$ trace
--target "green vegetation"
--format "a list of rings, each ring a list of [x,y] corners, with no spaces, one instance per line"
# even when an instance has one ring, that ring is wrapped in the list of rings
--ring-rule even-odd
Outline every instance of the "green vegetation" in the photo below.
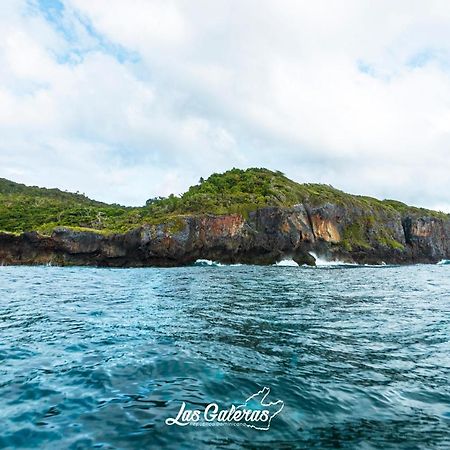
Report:
[[[382,203],[393,208],[397,211],[402,214],[407,214],[419,216],[424,216],[426,215],[437,218],[448,219],[449,215],[443,212],[430,210],[424,208],[420,208],[407,205],[401,202],[395,200],[385,199]]]
[[[387,237],[381,237],[378,242],[382,245],[386,247],[388,247],[399,250],[404,250],[404,245],[394,239]]]
[[[246,217],[248,213],[264,206],[291,206],[304,201],[313,206],[330,203],[349,208],[362,208],[370,212],[360,223],[352,225],[345,233],[344,242],[347,248],[367,246],[365,230],[371,227],[375,221],[374,215],[380,213],[385,217],[391,217],[399,212],[408,211],[440,217],[447,215],[417,208],[411,208],[402,203],[389,200],[382,201],[372,198],[347,194],[328,185],[316,184],[299,184],[287,178],[284,174],[261,168],[255,168],[246,170],[233,169],[221,174],[214,174],[205,180],[201,178],[199,183],[180,196],[170,195],[169,197],[149,199],[144,207],[127,207],[115,204],[106,204],[92,200],[79,193],[74,194],[55,189],[30,187],[0,178],[0,230],[17,233],[34,230],[49,235],[56,226],[70,227],[77,230],[93,230],[105,233],[124,232],[145,223],[153,224],[166,223],[169,231],[174,232],[182,231],[183,225],[182,217],[189,215],[238,213]],[[399,245],[388,233],[379,237],[389,246]]]
[[[0,229],[10,232],[19,232],[35,230],[47,235],[57,226],[67,226],[75,228],[102,230],[127,229],[130,216],[133,209],[117,205],[110,205],[92,200],[83,195],[65,192],[57,189],[49,189],[34,187],[30,187],[0,178]]]
[[[351,251],[357,248],[367,249],[371,247],[370,243],[367,240],[363,222],[355,222],[346,228],[342,240],[342,245],[347,251]]]
[[[390,229],[385,223],[376,223],[374,216],[370,215],[361,217],[346,228],[342,240],[342,245],[348,252],[357,249],[368,249],[372,247],[372,243],[369,240],[369,236],[380,245],[389,248],[403,250],[404,246],[399,242],[395,238],[392,234],[394,230]]]
[[[145,207],[127,207],[115,204],[106,204],[92,200],[81,194],[74,194],[55,189],[49,189],[34,187],[30,187],[0,178],[0,230],[12,233],[20,233],[26,231],[36,231],[46,235],[51,234],[55,227],[62,226],[81,231],[93,230],[106,234],[128,231],[144,223],[155,223],[168,222],[168,229],[173,232],[180,230],[183,226],[177,206],[181,199],[172,195],[167,198],[161,198]]]

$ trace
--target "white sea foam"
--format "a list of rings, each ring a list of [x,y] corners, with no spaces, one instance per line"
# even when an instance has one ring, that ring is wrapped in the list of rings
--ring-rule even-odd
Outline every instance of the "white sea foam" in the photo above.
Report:
[[[308,253],[315,259],[315,263],[317,267],[330,266],[343,266],[341,265],[348,266],[356,266],[359,264],[355,263],[351,263],[338,260],[329,260],[319,257],[316,253],[312,252]]]
[[[444,259],[440,261],[436,264],[441,265],[450,265],[450,260]]]
[[[194,265],[199,266],[208,266],[221,267],[230,266],[234,267],[238,266],[242,266],[243,265],[239,263],[233,264],[224,264],[219,262],[206,259],[197,259],[194,264]]]
[[[284,259],[274,264],[277,266],[282,266],[297,267],[299,266],[297,262],[296,262],[292,259]]]
[[[198,259],[195,261],[195,265],[202,266],[222,266],[222,264],[221,263],[206,259]]]

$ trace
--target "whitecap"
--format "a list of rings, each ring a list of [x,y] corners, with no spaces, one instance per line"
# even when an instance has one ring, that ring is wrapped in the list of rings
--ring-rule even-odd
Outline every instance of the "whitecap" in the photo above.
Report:
[[[194,264],[195,266],[199,266],[203,267],[207,266],[220,267],[226,267],[224,266],[231,267],[235,267],[242,266],[242,264],[241,263],[229,264],[224,264],[219,262],[206,259],[197,259]]]
[[[356,263],[351,263],[338,260],[329,260],[319,257],[316,253],[312,252],[308,253],[315,259],[315,263],[317,267],[330,266],[358,266],[358,264]]]
[[[220,266],[223,265],[219,263],[211,260],[205,259],[197,259],[194,264],[197,266]]]
[[[292,259],[284,259],[280,261],[275,263],[275,266],[280,266],[293,267],[297,267],[300,265]]]

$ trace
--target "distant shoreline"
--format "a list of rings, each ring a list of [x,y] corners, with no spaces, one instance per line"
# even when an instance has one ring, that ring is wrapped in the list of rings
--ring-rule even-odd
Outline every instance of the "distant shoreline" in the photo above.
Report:
[[[264,169],[233,169],[222,174],[215,174],[193,186],[184,195],[150,199],[142,208],[130,208],[96,202],[82,195],[21,185],[4,179],[0,180],[0,231],[0,260],[0,264],[43,264],[118,267],[182,266],[192,264],[200,258],[227,264],[253,264],[270,265],[290,258],[298,265],[315,265],[317,259],[360,264],[396,264],[435,263],[450,258],[450,215],[434,211],[408,206],[400,202],[346,194],[328,185],[298,184],[282,174]]]

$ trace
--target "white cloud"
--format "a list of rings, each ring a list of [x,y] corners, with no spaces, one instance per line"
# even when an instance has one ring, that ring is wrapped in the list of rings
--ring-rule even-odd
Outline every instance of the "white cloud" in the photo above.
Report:
[[[187,25],[175,2],[164,0],[132,0],[125,2],[118,0],[97,0],[93,2],[89,0],[73,0],[69,2],[79,11],[85,14],[99,32],[107,36],[115,42],[143,53],[148,49],[161,50],[161,46],[173,46],[185,41],[188,37]]]
[[[447,141],[450,135],[450,5],[445,1],[331,1],[327,2],[207,0],[194,2],[174,1],[67,0],[61,11],[45,11],[36,4],[14,1],[1,13],[0,73],[0,175],[24,182],[79,190],[102,200],[141,204],[150,196],[180,192],[203,176],[232,167],[264,166],[282,170],[296,180],[326,182],[351,192],[399,199],[417,205],[450,209],[450,161]]]

